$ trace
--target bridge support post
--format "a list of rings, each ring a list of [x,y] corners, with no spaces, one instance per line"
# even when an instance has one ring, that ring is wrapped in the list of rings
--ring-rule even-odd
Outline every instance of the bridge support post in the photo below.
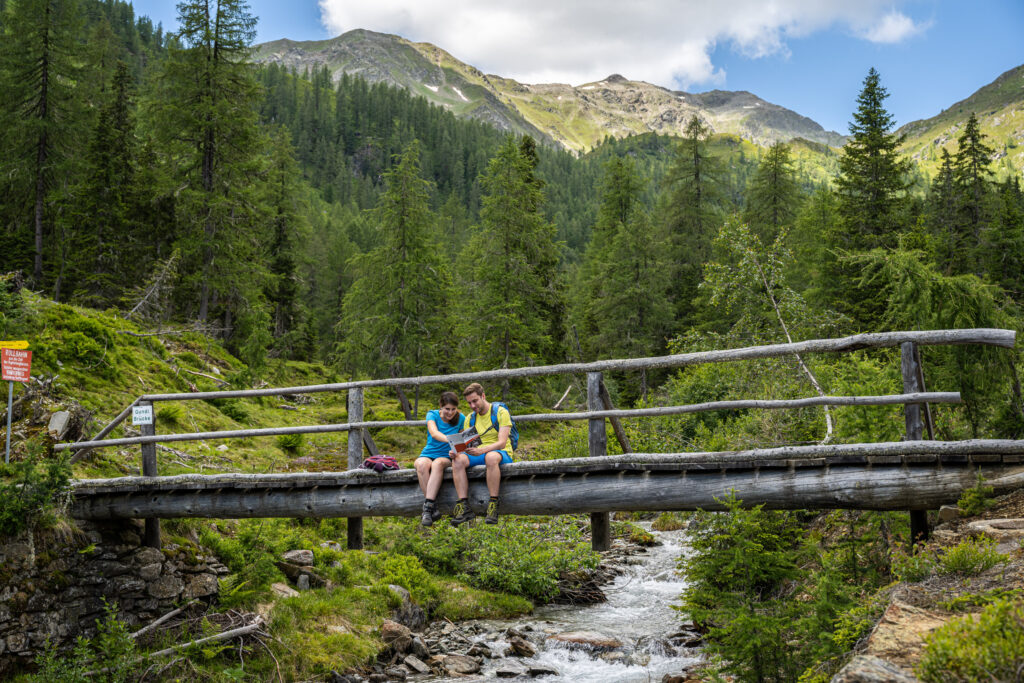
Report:
[[[143,443],[141,447],[141,470],[143,476],[154,477],[158,475],[156,448],[156,443]],[[161,548],[160,520],[156,518],[145,518],[144,545],[153,548]],[[154,436],[156,432],[155,423],[156,411],[152,410],[153,420],[148,424],[140,425],[141,436]],[[148,406],[152,409],[152,402],[140,402],[138,406]]]
[[[363,428],[357,428],[348,430],[348,470],[359,468],[363,460]],[[363,387],[349,389],[347,398],[348,418],[349,423],[362,422],[364,418],[363,399]],[[363,546],[363,521],[361,517],[348,517],[347,522],[347,549],[352,550],[361,550]]]
[[[608,511],[599,513],[591,513],[592,548],[596,551],[609,550],[611,545],[610,518]],[[590,457],[599,457],[607,455],[607,437],[604,417],[599,419],[589,419],[588,445]],[[587,405],[588,411],[597,411],[602,410],[603,404],[601,396],[602,378],[602,372],[588,372],[587,377]]]
[[[903,388],[905,393],[913,393],[923,391],[922,373],[918,361],[916,345],[912,342],[901,343],[901,370],[903,381]],[[905,404],[906,441],[920,441],[923,437],[923,426],[921,404]],[[928,540],[929,532],[926,510],[910,510],[911,546]]]

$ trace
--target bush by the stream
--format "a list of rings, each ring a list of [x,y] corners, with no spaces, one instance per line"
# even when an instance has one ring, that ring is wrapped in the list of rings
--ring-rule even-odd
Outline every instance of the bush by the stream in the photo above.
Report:
[[[998,599],[981,611],[976,620],[971,616],[956,619],[937,629],[925,639],[925,647],[916,671],[919,677],[927,683],[1009,681],[1020,680],[1024,664],[1024,601],[1009,599]]]
[[[116,605],[105,603],[105,616],[103,620],[96,620],[97,634],[91,640],[79,636],[72,654],[58,652],[54,646],[50,646],[35,660],[39,670],[33,680],[42,683],[125,683],[136,680],[141,661],[137,654],[137,647],[126,624],[118,619]]]

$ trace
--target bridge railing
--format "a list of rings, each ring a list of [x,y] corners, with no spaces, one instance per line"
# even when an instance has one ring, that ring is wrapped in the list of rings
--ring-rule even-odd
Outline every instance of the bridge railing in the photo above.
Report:
[[[607,455],[605,419],[611,420],[625,452],[631,451],[618,425],[618,419],[662,416],[714,410],[758,409],[789,409],[816,406],[905,404],[908,441],[923,438],[923,414],[931,431],[928,403],[958,403],[961,396],[956,392],[925,392],[917,346],[978,344],[1012,349],[1016,331],[986,328],[969,329],[868,333],[839,338],[632,359],[621,359],[439,375],[353,381],[340,383],[244,390],[141,395],[90,440],[54,445],[55,450],[78,451],[71,461],[78,460],[94,448],[141,444],[143,476],[157,476],[156,444],[167,442],[333,432],[348,432],[348,468],[360,466],[368,429],[391,427],[423,427],[425,420],[363,421],[363,392],[366,388],[435,385],[459,386],[464,383],[570,374],[587,374],[587,412],[516,415],[517,423],[588,420],[588,452],[594,457]],[[904,393],[884,396],[821,396],[789,400],[744,400],[614,411],[603,387],[602,372],[676,368],[699,364],[782,357],[795,354],[847,352],[864,349],[890,348],[900,346]],[[115,439],[104,438],[137,407],[164,401],[185,401],[337,392],[348,392],[348,423],[156,435],[154,424],[141,426],[141,436]],[[592,513],[594,546],[601,549],[610,543],[608,513]],[[361,547],[362,527],[360,518],[349,518],[349,547]],[[147,543],[159,545],[159,529],[154,520],[147,519]],[[923,518],[912,511],[912,534],[928,533]]]

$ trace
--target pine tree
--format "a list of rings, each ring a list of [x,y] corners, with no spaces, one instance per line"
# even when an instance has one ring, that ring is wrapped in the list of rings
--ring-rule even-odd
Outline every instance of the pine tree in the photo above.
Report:
[[[261,139],[257,126],[255,108],[260,93],[248,59],[249,46],[255,34],[255,21],[244,0],[186,0],[178,5],[180,32],[155,82],[149,106],[149,126],[167,158],[171,160],[180,192],[177,196],[178,217],[182,232],[178,239],[186,274],[183,293],[191,299],[190,311],[201,321],[207,321],[214,314],[223,313],[228,328],[233,314],[262,293],[266,265],[254,257],[261,238],[252,177],[259,168]],[[221,306],[219,311],[211,311],[214,304]]]
[[[849,126],[851,138],[844,147],[839,162],[840,171],[835,181],[839,202],[839,211],[844,223],[843,240],[837,247],[852,250],[862,250],[895,245],[908,184],[906,176],[910,169],[909,161],[901,157],[898,148],[903,138],[891,132],[895,124],[893,118],[884,107],[884,101],[888,96],[887,90],[881,86],[878,72],[871,67],[857,99],[858,107]]]
[[[474,367],[487,368],[524,366],[536,361],[549,361],[555,358],[555,335],[563,321],[557,317],[561,304],[557,269],[558,247],[554,241],[556,228],[542,215],[543,193],[532,162],[510,135],[489,165],[481,181],[483,191],[481,221],[458,260],[464,264],[459,336],[466,341],[466,355]]]
[[[4,12],[0,42],[0,137],[0,174],[4,179],[5,204],[10,208],[6,220],[15,226],[16,237],[11,242],[12,263],[21,255],[29,258],[34,286],[44,286],[44,263],[52,256],[47,244],[53,233],[54,212],[51,192],[66,172],[65,164],[73,159],[73,144],[81,127],[81,104],[76,88],[79,78],[79,47],[77,35],[81,22],[77,0],[18,0],[7,5]]]
[[[962,241],[958,226],[958,191],[952,157],[944,147],[941,152],[941,163],[939,171],[931,185],[928,201],[928,216],[934,238],[935,249],[939,266],[947,276],[953,273],[960,263],[966,246]]]
[[[449,262],[451,254],[445,253],[434,238],[435,218],[429,207],[430,184],[421,177],[418,142],[414,140],[397,160],[392,170],[385,174],[386,189],[372,215],[381,232],[381,245],[369,253],[353,257],[348,265],[360,275],[344,298],[341,319],[336,329],[342,361],[354,374],[394,377],[435,373],[448,360],[444,351],[451,348],[450,309],[453,296]]]
[[[963,267],[957,272],[974,272],[979,274],[979,249],[982,235],[991,219],[993,193],[991,163],[993,149],[984,143],[985,136],[981,131],[976,115],[972,111],[958,140],[958,150],[954,159],[953,174],[959,197],[958,216],[960,240],[965,250],[959,254]]]
[[[721,187],[723,173],[720,162],[708,153],[706,142],[711,130],[695,114],[687,124],[672,165],[666,177],[667,191],[667,205],[664,209],[669,237],[669,249],[676,270],[667,274],[672,284],[671,295],[676,309],[677,325],[684,326],[691,321],[696,310],[695,300],[703,266],[710,254],[710,244],[722,216],[724,193]]]
[[[789,145],[777,141],[768,151],[762,160],[748,188],[744,218],[747,223],[758,235],[762,243],[769,244],[774,241],[782,227],[792,227],[801,203],[801,195],[791,157]]]

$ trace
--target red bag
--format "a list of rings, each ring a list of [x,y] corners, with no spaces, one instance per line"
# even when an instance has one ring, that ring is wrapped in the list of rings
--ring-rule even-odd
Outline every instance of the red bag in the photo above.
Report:
[[[399,466],[395,458],[390,456],[376,455],[365,459],[361,465],[361,468],[373,470],[380,473],[386,470],[398,470]]]

